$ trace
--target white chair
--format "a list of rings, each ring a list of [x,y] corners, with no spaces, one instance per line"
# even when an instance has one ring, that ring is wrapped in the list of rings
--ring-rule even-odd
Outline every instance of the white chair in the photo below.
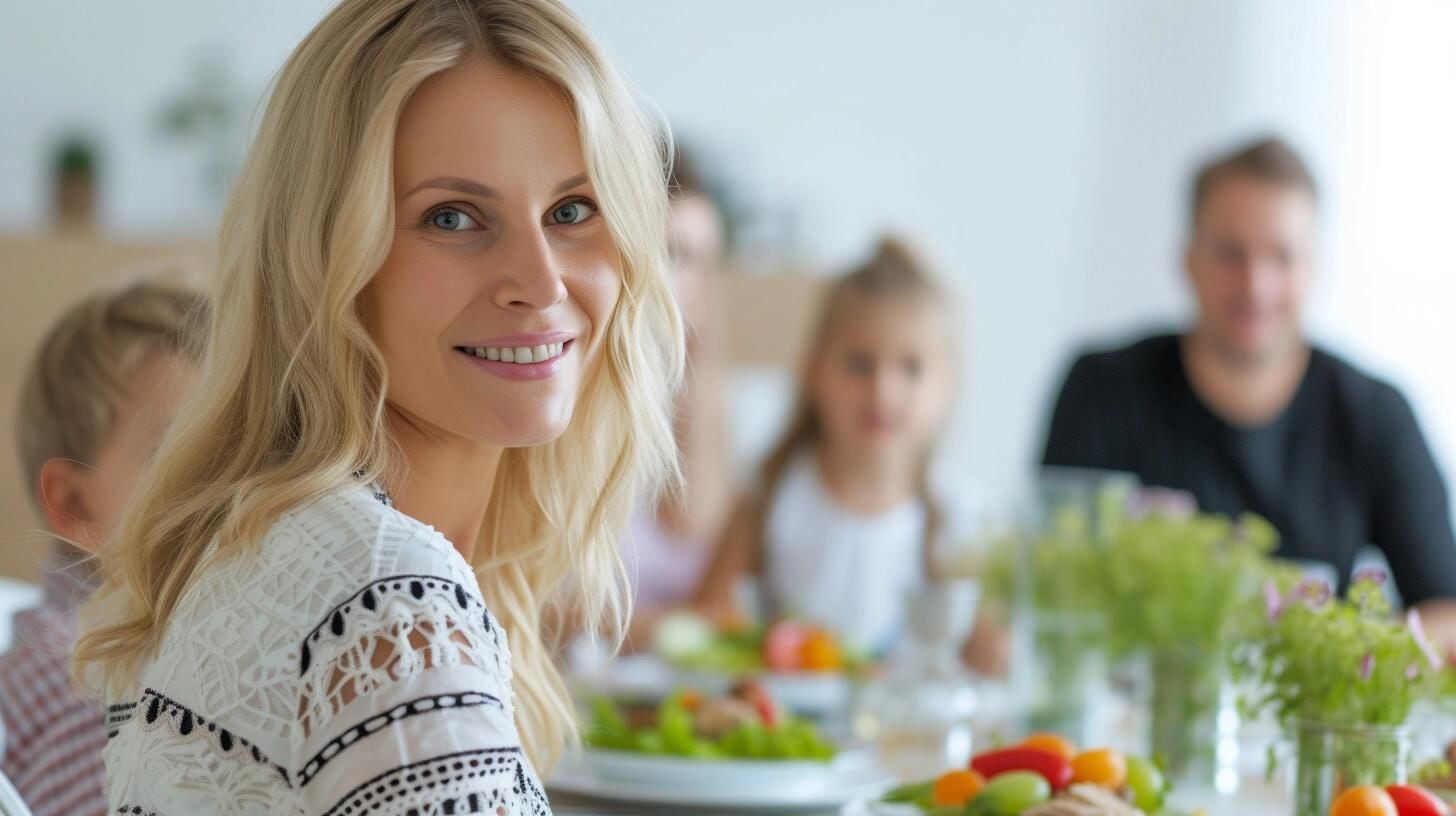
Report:
[[[31,811],[21,798],[19,794],[4,774],[0,772],[0,816],[32,816]]]

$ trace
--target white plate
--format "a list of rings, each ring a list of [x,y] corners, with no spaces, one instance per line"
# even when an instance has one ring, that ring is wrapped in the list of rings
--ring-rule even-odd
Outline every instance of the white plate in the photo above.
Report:
[[[834,808],[854,799],[872,796],[890,786],[889,778],[873,764],[872,755],[857,752],[843,753],[831,763],[789,761],[705,760],[588,749],[565,757],[549,782],[548,789],[581,796],[632,803],[702,807],[761,808]]]

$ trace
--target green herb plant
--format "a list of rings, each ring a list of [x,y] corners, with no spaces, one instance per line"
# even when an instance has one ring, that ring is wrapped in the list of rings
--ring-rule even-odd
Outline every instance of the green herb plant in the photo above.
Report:
[[[1270,711],[1293,739],[1297,758],[1295,792],[1299,812],[1326,812],[1333,796],[1349,785],[1391,783],[1408,760],[1409,740],[1403,729],[1415,703],[1436,698],[1451,687],[1451,676],[1425,638],[1418,615],[1411,613],[1404,620],[1394,617],[1381,587],[1385,576],[1369,572],[1353,581],[1345,600],[1332,599],[1323,583],[1302,583],[1286,594],[1271,586],[1267,588],[1263,624],[1252,631],[1246,648],[1239,649],[1239,671],[1257,682],[1258,693],[1243,702],[1248,711]],[[1271,774],[1278,758],[1270,752]]]

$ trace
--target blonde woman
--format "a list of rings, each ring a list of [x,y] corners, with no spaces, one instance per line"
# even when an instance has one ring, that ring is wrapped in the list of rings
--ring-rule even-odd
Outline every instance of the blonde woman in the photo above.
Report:
[[[551,596],[572,597],[599,622],[621,625],[621,566],[612,542],[645,479],[672,470],[671,394],[681,369],[682,331],[665,272],[662,144],[581,24],[556,0],[345,0],[304,40],[283,69],[223,225],[214,329],[198,383],[103,560],[104,581],[77,652],[78,674],[109,699],[108,794],[114,813],[420,814],[549,812],[534,769],[548,767],[574,733],[571,703],[550,658],[540,620]]]

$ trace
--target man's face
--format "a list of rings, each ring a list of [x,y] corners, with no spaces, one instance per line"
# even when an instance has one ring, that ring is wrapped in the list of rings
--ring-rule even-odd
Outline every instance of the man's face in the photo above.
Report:
[[[1234,176],[1217,181],[1206,195],[1198,213],[1186,259],[1186,272],[1197,299],[1199,328],[1220,352],[1243,363],[1256,364],[1293,348],[1301,336],[1300,315],[1312,275],[1316,236],[1316,205],[1310,193],[1298,187],[1245,176]]]

